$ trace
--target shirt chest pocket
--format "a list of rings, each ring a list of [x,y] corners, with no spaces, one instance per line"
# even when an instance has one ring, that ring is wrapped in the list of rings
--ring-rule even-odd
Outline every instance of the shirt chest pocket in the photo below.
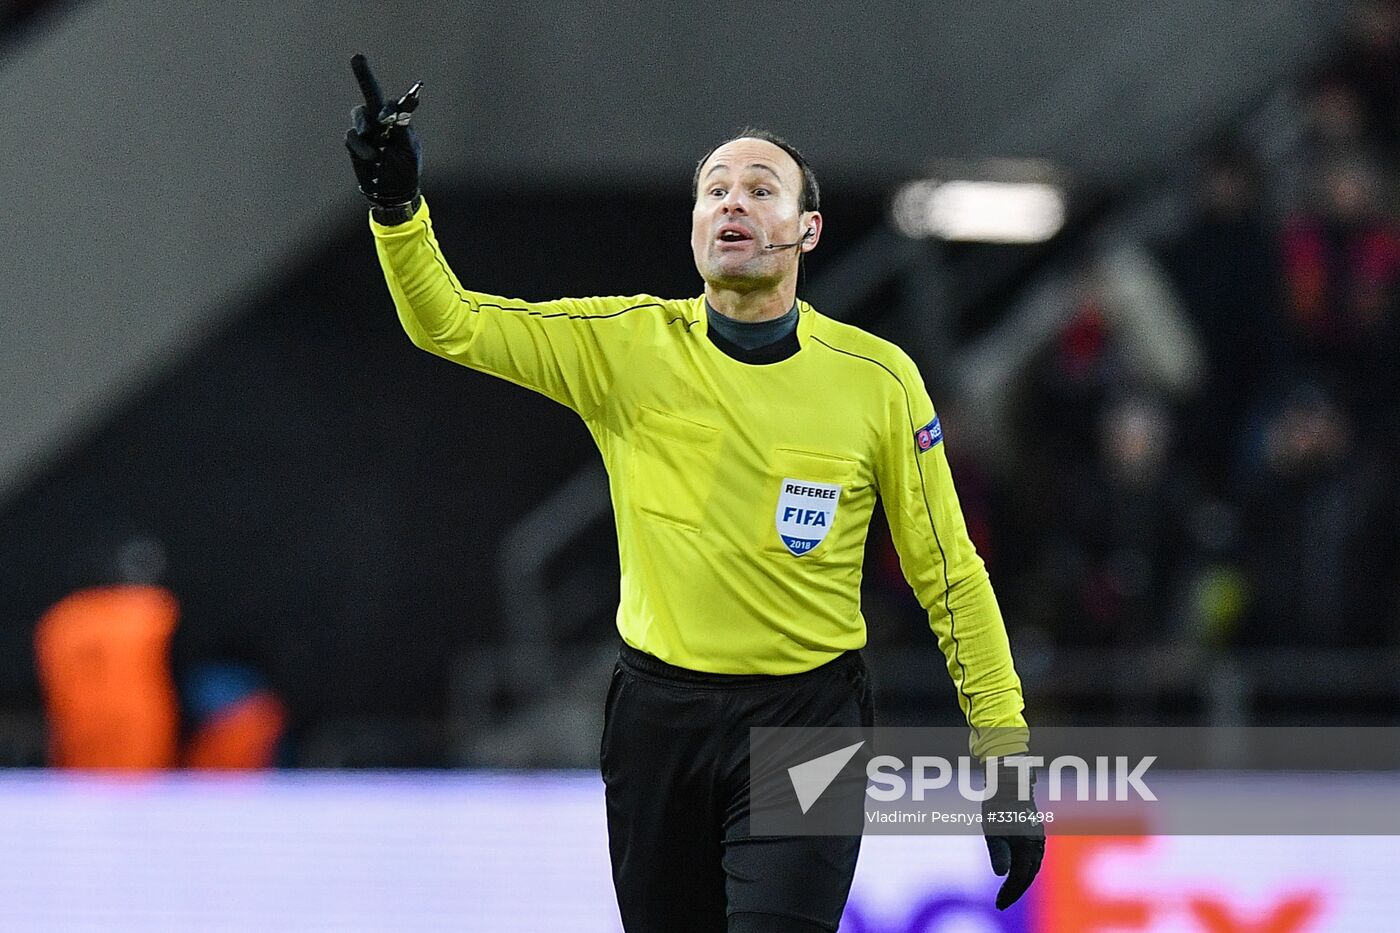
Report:
[[[838,523],[849,517],[853,487],[859,480],[859,462],[836,454],[796,448],[777,448],[772,452],[759,549],[769,556],[805,558],[821,562],[840,555],[833,554]]]
[[[718,428],[642,405],[631,453],[629,474],[631,497],[635,508],[645,515],[691,531],[699,531],[714,484],[722,437]]]

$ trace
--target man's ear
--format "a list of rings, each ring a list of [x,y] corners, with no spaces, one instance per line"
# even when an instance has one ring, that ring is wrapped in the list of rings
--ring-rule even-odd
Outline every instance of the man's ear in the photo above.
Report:
[[[823,219],[819,212],[814,211],[803,213],[800,237],[801,244],[799,250],[803,253],[810,252],[817,244],[821,235]]]

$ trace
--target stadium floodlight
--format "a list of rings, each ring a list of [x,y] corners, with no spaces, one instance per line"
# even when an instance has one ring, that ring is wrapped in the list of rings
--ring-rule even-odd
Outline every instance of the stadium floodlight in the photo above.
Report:
[[[1042,242],[1054,236],[1064,225],[1066,214],[1065,194],[1058,185],[1042,181],[1028,182],[988,180],[942,180],[924,179],[907,183],[895,194],[891,210],[893,223],[902,234],[911,237],[936,237],[946,240],[1013,244]]]

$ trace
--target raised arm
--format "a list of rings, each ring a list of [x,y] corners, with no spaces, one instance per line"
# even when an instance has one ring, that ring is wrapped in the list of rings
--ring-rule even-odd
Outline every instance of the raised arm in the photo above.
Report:
[[[404,329],[415,345],[437,355],[538,391],[589,418],[603,404],[630,345],[628,333],[661,303],[647,296],[567,299],[530,303],[465,289],[449,266],[434,233],[429,207],[419,189],[421,146],[409,119],[417,106],[421,81],[400,98],[387,103],[364,57],[357,54],[351,61],[366,103],[354,107],[346,142],[361,190],[371,202],[370,223],[383,272]]]

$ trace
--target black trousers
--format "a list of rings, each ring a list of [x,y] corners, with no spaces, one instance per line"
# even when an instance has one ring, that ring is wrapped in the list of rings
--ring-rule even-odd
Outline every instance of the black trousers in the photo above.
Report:
[[[850,888],[860,847],[860,836],[753,836],[749,831],[749,728],[756,726],[873,726],[873,705],[867,670],[859,654],[852,651],[812,671],[785,676],[708,674],[675,667],[623,644],[608,692],[601,752],[613,874],[623,924],[628,933],[764,933],[836,931]]]

